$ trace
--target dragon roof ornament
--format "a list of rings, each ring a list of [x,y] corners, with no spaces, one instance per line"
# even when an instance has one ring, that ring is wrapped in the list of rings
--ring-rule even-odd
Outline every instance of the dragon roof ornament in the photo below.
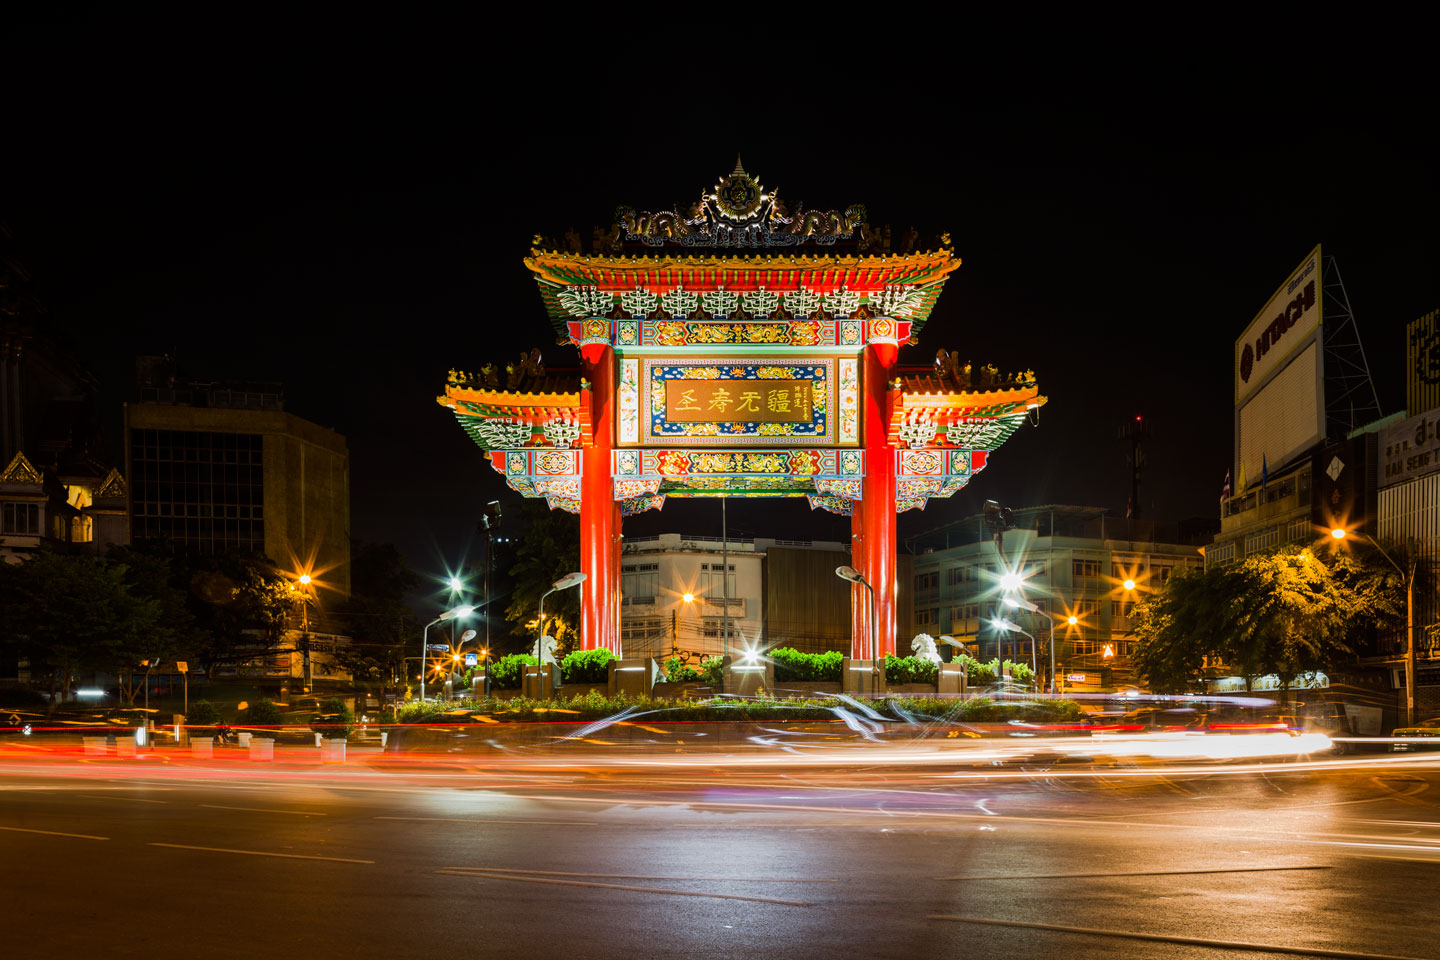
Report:
[[[736,167],[710,190],[702,190],[698,201],[668,210],[637,213],[633,207],[621,206],[616,210],[616,221],[627,242],[656,246],[675,246],[709,248],[752,248],[797,246],[809,240],[819,245],[831,245],[841,240],[852,241],[861,251],[878,245],[878,239],[866,225],[866,207],[855,203],[840,211],[806,210],[801,204],[790,204],[780,199],[777,190],[764,188],[757,178],[746,171],[737,155]]]

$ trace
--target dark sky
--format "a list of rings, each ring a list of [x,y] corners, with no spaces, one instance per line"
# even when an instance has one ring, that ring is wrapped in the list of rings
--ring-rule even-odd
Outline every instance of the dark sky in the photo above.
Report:
[[[1403,325],[1440,304],[1435,125],[1422,87],[1323,91],[1289,84],[1219,93],[1199,78],[1182,87],[1160,79],[1094,89],[1069,80],[961,91],[958,81],[827,91],[824,82],[679,78],[663,70],[638,79],[611,67],[557,69],[539,48],[449,62],[428,47],[395,41],[411,24],[374,24],[363,42],[249,44],[220,24],[184,24],[186,42],[114,14],[18,24],[4,54],[7,106],[1,211],[62,335],[103,379],[115,438],[138,352],[174,352],[191,375],[284,380],[289,411],[346,434],[352,455],[353,535],[399,543],[419,569],[435,573],[474,547],[473,525],[488,499],[514,497],[435,398],[450,367],[473,369],[538,344],[551,367],[573,363],[574,351],[556,346],[523,259],[531,235],[607,224],[617,203],[655,210],[692,197],[731,169],[737,151],[763,183],[817,208],[865,202],[874,222],[951,234],[962,261],[907,363],[926,363],[939,346],[1006,370],[1033,368],[1050,403],[959,496],[901,517],[902,537],[976,511],[980,502],[1097,504],[1123,514],[1130,488],[1118,424],[1142,414],[1153,431],[1141,504],[1161,521],[1213,515],[1231,451],[1231,344],[1266,300],[1317,241],[1338,260],[1386,413],[1403,408]],[[846,539],[849,521],[810,513],[803,501],[731,501],[732,534]],[[677,501],[626,524],[628,533],[718,534],[718,503]]]

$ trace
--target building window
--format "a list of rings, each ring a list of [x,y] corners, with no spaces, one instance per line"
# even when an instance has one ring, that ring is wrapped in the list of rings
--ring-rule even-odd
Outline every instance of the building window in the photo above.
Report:
[[[622,605],[654,605],[658,587],[658,563],[622,565]]]
[[[0,532],[17,535],[40,535],[40,505],[35,503],[4,502],[0,509]]]
[[[951,622],[958,621],[978,619],[979,615],[979,603],[969,603],[951,607]]]
[[[977,572],[975,568],[967,566],[946,569],[946,581],[947,585],[958,585],[964,583],[972,583],[977,581]]]
[[[1151,583],[1157,585],[1164,585],[1173,573],[1173,567],[1167,566],[1151,566]]]
[[[998,603],[994,601],[983,603],[983,615],[985,619],[990,620],[997,618],[998,614]]]
[[[1216,564],[1234,561],[1236,544],[1232,541],[1228,543],[1213,545],[1208,548],[1205,558],[1207,564]]]
[[[1072,573],[1075,578],[1091,578],[1093,579],[1101,577],[1101,563],[1097,560],[1084,560],[1076,559],[1072,561]]]
[[[929,609],[920,609],[915,612],[915,623],[917,627],[926,626],[937,626],[939,621],[937,609],[931,608]]]
[[[1021,574],[1027,579],[1047,576],[1046,561],[1027,561],[1022,565]]]
[[[1074,615],[1082,619],[1089,617],[1092,618],[1097,617],[1099,612],[1099,600],[1082,600],[1075,601],[1073,609]]]
[[[1314,528],[1308,519],[1300,519],[1291,522],[1288,529],[1287,542],[1302,542],[1310,540],[1314,534]]]
[[[1127,619],[1132,615],[1134,607],[1134,601],[1122,601],[1116,600],[1111,602],[1112,610],[1112,617],[1123,618]]]
[[[1246,537],[1244,543],[1244,553],[1248,555],[1274,546],[1279,542],[1279,528],[1272,528]]]
[[[915,590],[920,591],[933,589],[937,589],[939,585],[939,574],[937,570],[925,573],[915,575]]]
[[[659,639],[663,637],[664,633],[661,619],[637,619],[633,620],[621,620],[621,639],[631,641]]]
[[[707,618],[702,621],[701,636],[708,639],[717,639],[723,636],[723,625],[724,621],[720,618]],[[737,622],[733,619],[729,622],[730,636],[733,639],[741,636]]]
[[[130,479],[133,508],[132,527],[135,539],[162,539],[182,542],[205,554],[229,550],[260,551],[264,550],[264,514],[263,439],[262,435],[169,430],[133,430],[130,436],[132,475]]]
[[[730,598],[732,603],[737,596],[735,570],[735,564],[728,564],[728,578],[722,572],[726,566],[720,563],[701,563],[700,584],[701,595],[711,602],[724,606],[726,598]],[[728,580],[728,592],[726,588],[725,579]]]

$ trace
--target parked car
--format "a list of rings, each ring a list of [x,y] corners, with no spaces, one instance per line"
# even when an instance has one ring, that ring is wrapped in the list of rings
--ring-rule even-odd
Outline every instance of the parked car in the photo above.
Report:
[[[1391,737],[1412,739],[1431,738],[1435,740],[1435,744],[1405,743],[1393,743],[1393,749],[1397,751],[1405,751],[1411,749],[1421,749],[1440,748],[1440,716],[1422,722],[1412,727],[1395,728]]]

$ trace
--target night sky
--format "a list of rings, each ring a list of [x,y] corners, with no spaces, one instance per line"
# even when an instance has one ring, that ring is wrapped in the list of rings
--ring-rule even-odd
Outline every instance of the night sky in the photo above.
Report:
[[[49,309],[53,329],[101,378],[115,457],[136,353],[174,353],[190,376],[283,380],[288,411],[344,433],[350,445],[353,536],[399,543],[419,570],[437,573],[477,547],[474,525],[488,499],[519,502],[435,398],[450,367],[474,369],[539,345],[549,367],[575,364],[574,349],[558,347],[523,259],[531,234],[589,233],[624,202],[642,210],[673,208],[732,169],[737,151],[762,183],[814,208],[866,203],[872,222],[951,236],[963,266],[951,277],[918,346],[902,350],[901,363],[927,363],[939,346],[1008,371],[1033,367],[1049,403],[960,495],[900,518],[901,537],[977,511],[979,502],[1095,504],[1123,516],[1129,491],[1126,452],[1115,428],[1139,413],[1152,429],[1140,509],[1163,522],[1214,515],[1231,454],[1232,341],[1317,241],[1338,260],[1386,413],[1404,407],[1403,325],[1440,305],[1434,108],[1404,83],[1386,91],[1320,91],[1292,84],[1223,95],[1154,83],[1095,91],[1071,83],[965,91],[907,83],[906,111],[884,83],[835,98],[820,84],[644,80],[642,97],[627,96],[625,71],[545,66],[507,73],[504,60],[476,58],[439,69],[425,46],[333,43],[323,64],[292,43],[251,47],[209,23],[174,46],[132,21],[93,16],[18,24],[7,41],[4,176],[0,212]],[[731,535],[848,539],[848,520],[810,511],[803,501],[731,501]],[[715,501],[677,501],[625,524],[627,533],[719,534]],[[575,86],[602,78],[612,110],[571,109]]]

